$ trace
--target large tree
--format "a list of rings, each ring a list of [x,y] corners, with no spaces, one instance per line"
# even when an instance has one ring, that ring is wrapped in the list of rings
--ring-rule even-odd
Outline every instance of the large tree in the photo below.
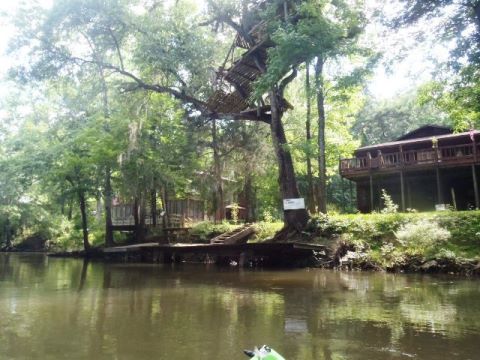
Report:
[[[278,25],[272,37],[276,45],[270,53],[270,66],[266,71],[271,73],[269,79],[281,76],[285,69],[302,61],[314,63],[313,69],[314,75],[314,85],[318,120],[317,124],[318,166],[319,170],[318,183],[318,211],[326,213],[326,181],[327,177],[326,152],[326,139],[325,132],[327,116],[326,103],[329,97],[341,101],[348,88],[358,86],[368,72],[368,68],[372,65],[373,53],[370,49],[359,46],[358,41],[366,23],[360,2],[353,4],[343,1],[309,0],[300,2],[297,8],[295,18],[292,22]]]
[[[209,1],[207,18],[202,24],[227,25],[231,28],[217,35],[205,26],[200,26],[199,12],[191,11],[195,4],[189,0],[166,4],[145,4],[127,0],[89,1],[70,0],[56,3],[48,10],[30,9],[17,18],[21,31],[16,43],[17,50],[28,50],[30,63],[17,73],[21,79],[40,79],[55,75],[70,76],[73,80],[86,71],[97,75],[102,88],[105,118],[109,117],[108,94],[105,87],[107,81],[126,92],[142,90],[168,94],[181,103],[187,117],[214,120],[245,120],[268,123],[278,164],[280,192],[283,199],[300,197],[291,154],[281,118],[290,106],[284,97],[285,88],[296,77],[298,64],[326,54],[324,42],[336,38],[353,39],[361,29],[357,17],[348,15],[348,3],[341,1],[306,1]],[[232,80],[228,85],[238,92],[247,106],[220,111],[212,106],[212,96],[221,91],[231,92],[225,85],[212,80],[212,66],[220,65],[220,72],[228,71],[223,60],[228,48],[218,47],[218,39],[232,38],[236,36],[233,48],[243,48],[242,52],[228,55],[250,57],[257,75],[249,79],[248,92]],[[305,209],[285,211],[286,234],[301,231],[307,223],[308,215]],[[343,20],[348,18],[348,24],[339,27],[334,24]],[[254,54],[266,50],[265,57]],[[321,79],[318,75],[317,88]]]

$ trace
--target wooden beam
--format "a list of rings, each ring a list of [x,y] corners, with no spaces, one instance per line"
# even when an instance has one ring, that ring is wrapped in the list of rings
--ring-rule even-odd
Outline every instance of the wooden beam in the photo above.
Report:
[[[477,178],[476,173],[476,167],[473,163],[471,166],[472,172],[472,176],[473,184],[475,199],[475,206],[477,210],[480,209],[480,205],[479,194]]]
[[[401,211],[404,212],[405,212],[406,209],[405,204],[405,192],[404,177],[404,173],[402,169],[400,172],[400,176],[401,194]]]
[[[405,203],[405,193],[404,174],[404,161],[403,148],[401,144],[399,147],[399,154],[401,167],[400,174],[401,194],[401,211],[405,213],[406,208]]]
[[[439,204],[443,204],[442,186],[441,185],[440,170],[438,166],[436,168],[436,175],[437,193],[437,203]]]
[[[270,105],[261,106],[260,109],[255,109],[247,110],[237,113],[223,113],[213,114],[212,117],[213,118],[231,120],[245,120],[258,121],[270,124],[271,120]]]
[[[369,178],[370,192],[370,212],[373,212],[374,208],[374,204],[373,189],[373,178],[371,174],[370,174]]]

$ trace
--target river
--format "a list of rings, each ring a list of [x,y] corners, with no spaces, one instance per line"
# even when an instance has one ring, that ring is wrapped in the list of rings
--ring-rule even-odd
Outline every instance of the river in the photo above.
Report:
[[[480,355],[480,279],[377,273],[341,272],[307,269],[283,271],[259,270],[244,270],[203,265],[106,264],[75,259],[59,259],[38,255],[16,254],[0,254],[0,359],[164,359],[175,360],[198,359],[247,359],[240,350],[265,343],[273,347],[288,360],[377,359],[478,359]]]

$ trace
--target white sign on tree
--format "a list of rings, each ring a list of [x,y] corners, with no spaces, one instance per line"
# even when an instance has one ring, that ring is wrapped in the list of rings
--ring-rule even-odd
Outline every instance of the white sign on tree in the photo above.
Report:
[[[304,198],[294,198],[292,199],[285,199],[283,200],[283,204],[284,210],[292,210],[305,209],[305,203]]]

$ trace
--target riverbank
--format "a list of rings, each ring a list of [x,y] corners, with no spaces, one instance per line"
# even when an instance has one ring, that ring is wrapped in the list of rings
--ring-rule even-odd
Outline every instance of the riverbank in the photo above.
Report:
[[[398,272],[449,273],[472,275],[480,275],[480,211],[457,212],[447,211],[446,212],[332,215],[319,215],[313,216],[304,232],[290,240],[305,244],[323,245],[328,251],[328,258],[323,257],[317,262],[315,256],[298,266],[323,267],[353,270],[366,270]],[[191,238],[197,243],[208,243],[212,237],[231,230],[239,225],[226,223],[216,224],[204,221],[191,229]],[[282,222],[259,222],[255,224],[256,232],[248,243],[271,242],[274,234],[282,228]],[[91,256],[77,249],[71,251],[51,251],[55,256],[76,257]],[[104,256],[101,246],[92,252],[91,257],[98,258]],[[14,250],[30,251],[23,243]]]
[[[312,217],[306,230],[291,241],[325,245],[330,249],[331,261],[318,266],[348,269],[399,272],[452,273],[472,275],[480,273],[480,211],[470,211],[462,212],[447,211],[443,212],[413,213],[388,213],[337,215],[317,215]],[[251,241],[257,242],[272,241],[273,236],[281,227],[283,223],[262,223],[256,223],[257,233]],[[207,239],[222,230],[225,225],[204,224],[192,229],[200,238]]]
[[[362,269],[376,269],[395,272],[431,272],[477,274],[480,272],[480,211],[458,212],[446,212],[414,213],[400,213],[356,215],[318,216],[313,218],[308,229],[314,243],[332,242],[333,250],[338,265]]]

